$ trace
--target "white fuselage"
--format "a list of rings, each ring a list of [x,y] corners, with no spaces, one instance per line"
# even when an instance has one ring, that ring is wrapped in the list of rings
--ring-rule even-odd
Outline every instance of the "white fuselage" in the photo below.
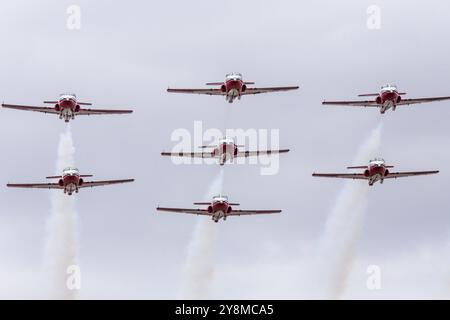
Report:
[[[219,142],[219,146],[215,149],[215,156],[218,157],[220,165],[224,165],[228,160],[231,161],[235,158],[234,157],[236,146],[234,140],[230,139],[224,139]]]
[[[58,103],[60,114],[60,119],[64,119],[67,122],[72,119],[73,120],[74,119],[77,105],[77,99],[75,95],[65,94],[64,94],[59,97]]]
[[[395,110],[397,101],[399,99],[399,95],[397,87],[392,85],[387,85],[383,87],[382,87],[379,94],[379,98],[377,98],[381,100],[380,112],[383,113],[388,110],[390,109]]]

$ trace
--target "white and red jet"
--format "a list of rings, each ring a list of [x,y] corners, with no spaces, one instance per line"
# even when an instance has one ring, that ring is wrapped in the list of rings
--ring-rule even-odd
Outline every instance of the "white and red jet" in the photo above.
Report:
[[[74,192],[78,193],[80,188],[94,187],[114,184],[125,183],[134,181],[134,179],[113,180],[99,181],[84,181],[83,178],[92,177],[92,175],[81,175],[77,168],[65,168],[61,176],[50,176],[45,179],[59,179],[57,183],[46,183],[24,184],[7,184],[7,187],[28,188],[53,189],[63,189],[65,194],[72,195],[73,191]]]
[[[387,169],[393,168],[393,166],[387,165],[383,159],[377,158],[370,161],[368,166],[355,166],[347,167],[347,169],[365,169],[363,173],[325,173],[327,174],[320,173],[313,173],[314,177],[340,178],[355,179],[368,180],[369,185],[371,186],[378,181],[382,184],[386,178],[388,179],[422,175],[436,174],[440,171],[426,171],[404,172],[391,172]]]
[[[226,78],[224,82],[214,82],[206,83],[206,85],[219,86],[221,88],[209,89],[174,89],[168,88],[166,91],[176,93],[184,93],[197,94],[214,95],[225,96],[226,101],[232,103],[236,98],[240,101],[241,96],[246,95],[263,93],[284,91],[295,90],[299,88],[298,86],[278,87],[250,88],[248,86],[256,83],[244,81],[240,73],[231,73],[226,75]]]
[[[254,215],[259,214],[270,214],[281,213],[283,210],[236,210],[231,206],[239,206],[239,203],[230,203],[227,196],[217,195],[219,196],[214,196],[211,202],[195,202],[194,205],[205,205],[209,206],[205,209],[195,209],[177,208],[173,208],[157,207],[157,211],[162,211],[182,213],[210,216],[214,222],[218,222],[221,218],[225,221],[228,216]]]
[[[236,144],[234,139],[225,137],[218,142],[220,143],[216,146],[200,146],[200,148],[213,148],[213,151],[203,152],[177,152],[179,153],[163,152],[160,154],[163,156],[176,156],[180,157],[203,158],[217,158],[220,165],[224,165],[228,161],[232,162],[235,158],[244,157],[256,156],[263,155],[271,155],[276,154],[285,153],[289,152],[289,149],[269,150],[243,151],[239,151],[239,147],[243,147]]]
[[[43,104],[54,104],[54,107],[27,106],[23,105],[3,104],[2,103],[2,107],[11,109],[40,112],[59,115],[59,118],[65,120],[65,122],[69,122],[69,120],[74,120],[75,116],[82,115],[93,115],[116,114],[123,114],[132,113],[132,110],[123,110],[101,109],[92,109],[82,108],[82,106],[91,106],[93,103],[81,102],[77,101],[77,98],[75,94],[61,94],[58,101],[44,101]]]
[[[381,115],[391,108],[394,112],[397,106],[408,105],[438,101],[449,100],[450,96],[436,97],[425,98],[405,99],[401,97],[407,93],[399,92],[396,85],[391,85],[387,84],[389,85],[382,86],[380,92],[378,93],[360,94],[359,97],[368,97],[372,96],[376,98],[373,100],[345,101],[323,101],[322,104],[325,105],[342,105],[346,106],[369,107],[375,107],[380,108]]]

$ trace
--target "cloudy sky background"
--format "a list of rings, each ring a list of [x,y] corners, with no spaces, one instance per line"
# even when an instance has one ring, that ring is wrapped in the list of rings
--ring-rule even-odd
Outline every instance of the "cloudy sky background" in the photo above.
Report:
[[[133,115],[77,118],[71,125],[76,151],[76,164],[81,171],[101,179],[136,177],[134,184],[84,190],[77,197],[79,258],[82,274],[81,298],[177,298],[188,244],[198,218],[191,215],[155,214],[156,205],[184,207],[203,200],[219,166],[177,165],[158,154],[174,145],[169,136],[177,128],[193,129],[194,120],[202,120],[204,128],[223,128],[226,117],[230,128],[280,129],[280,145],[292,151],[281,158],[280,174],[261,177],[258,166],[226,166],[224,190],[232,201],[240,202],[243,208],[282,208],[283,215],[233,218],[220,223],[214,280],[211,286],[211,298],[309,298],[316,284],[305,276],[314,256],[328,216],[345,182],[311,178],[312,171],[338,171],[350,164],[362,142],[382,118],[376,109],[321,106],[322,99],[353,99],[358,93],[376,92],[383,83],[394,82],[411,97],[450,95],[449,3],[437,0],[427,1],[222,1],[119,2],[95,1],[0,1],[0,98],[7,103],[36,105],[45,100],[56,99],[59,93],[73,90],[81,100],[94,101],[94,107],[134,107]],[[399,170],[441,169],[440,175],[388,181],[371,189],[361,239],[344,298],[448,298],[450,293],[450,239],[448,183],[450,102],[399,108],[384,115],[381,155]],[[44,288],[37,275],[42,262],[46,222],[50,213],[50,195],[46,190],[15,190],[4,187],[0,189],[0,298],[37,297]],[[54,116],[0,109],[0,182],[37,182],[54,173],[59,137],[67,125]],[[240,71],[247,81],[255,81],[259,86],[300,85],[300,91],[246,97],[230,105],[221,97],[167,94],[166,87],[203,87],[204,82],[221,81],[229,71]],[[382,290],[367,290],[367,265],[379,265],[382,271]],[[81,7],[81,30],[66,29],[66,8],[73,3]],[[381,9],[381,30],[368,30],[366,9],[376,3]]]

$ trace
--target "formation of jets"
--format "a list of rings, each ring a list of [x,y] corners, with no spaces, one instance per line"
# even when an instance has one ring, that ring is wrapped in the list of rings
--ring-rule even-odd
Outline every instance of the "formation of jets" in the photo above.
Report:
[[[66,122],[74,120],[75,116],[85,115],[125,114],[134,112],[129,109],[106,109],[84,108],[93,104],[78,101],[75,94],[61,94],[57,101],[44,101],[44,104],[49,104],[54,106],[32,106],[8,104],[3,103],[2,108],[30,111],[53,114],[57,115]],[[238,158],[287,153],[290,149],[262,150],[241,150],[244,146],[236,144],[235,137],[224,137],[215,145],[198,146],[205,151],[182,152],[162,152],[161,156],[200,158],[215,158],[222,167],[226,163],[231,163]],[[217,88],[199,89],[167,89],[168,92],[214,95],[224,96],[227,102],[231,103],[236,99],[240,100],[243,95],[295,90],[299,88],[298,86],[272,87],[251,87],[255,82],[244,81],[240,73],[229,73],[226,77],[224,82],[212,82],[205,85],[217,86]],[[382,87],[379,93],[360,94],[359,97],[373,97],[373,100],[343,101],[324,101],[323,105],[342,105],[379,108],[382,114],[389,109],[395,110],[397,106],[439,101],[450,100],[450,96],[408,99],[402,97],[407,93],[397,91],[396,85],[387,85]],[[78,169],[69,167],[63,170],[62,175],[46,177],[58,181],[50,183],[7,184],[8,187],[23,188],[60,189],[69,196],[83,188],[133,182],[134,179],[87,181],[84,180],[93,176],[79,173]],[[385,179],[393,179],[412,176],[436,174],[440,171],[390,172],[393,166],[387,165],[383,159],[377,158],[370,161],[368,165],[347,167],[347,169],[357,169],[364,170],[360,173],[313,173],[314,177],[340,178],[349,179],[367,180],[370,186],[377,182],[383,183]],[[209,202],[197,202],[193,205],[208,206],[204,208],[181,208],[157,207],[157,211],[174,212],[210,216],[216,223],[221,219],[226,220],[228,216],[271,214],[281,213],[281,210],[238,210],[234,209],[240,203],[230,203],[227,196],[217,195]]]

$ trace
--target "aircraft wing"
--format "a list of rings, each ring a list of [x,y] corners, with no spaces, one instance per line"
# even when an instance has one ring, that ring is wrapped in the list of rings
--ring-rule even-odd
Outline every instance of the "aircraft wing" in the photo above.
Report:
[[[231,212],[226,214],[228,216],[233,216],[250,215],[267,214],[271,214],[280,213],[283,211],[281,210],[234,210],[234,208]]]
[[[275,87],[255,88],[247,88],[243,93],[242,91],[241,95],[258,94],[262,93],[275,92],[286,91],[295,90],[299,88],[298,86],[290,86],[286,87]]]
[[[394,172],[390,173],[386,176],[383,178],[385,179],[405,177],[411,176],[426,175],[432,174],[436,174],[440,171],[418,171],[414,172]]]
[[[332,105],[347,106],[366,107],[376,107],[380,106],[373,100],[362,100],[358,101],[323,101],[322,104],[325,105]]]
[[[203,209],[195,209],[177,208],[173,208],[157,207],[158,212],[159,211],[163,211],[180,213],[193,214],[200,215],[204,215],[211,216],[212,214],[207,211],[209,210]]]
[[[124,183],[132,182],[135,180],[133,179],[125,179],[121,180],[114,180],[96,181],[91,181],[85,182],[81,185],[78,187],[81,188],[94,187],[108,185]]]
[[[2,104],[2,107],[5,108],[20,110],[29,111],[41,112],[45,113],[54,114],[59,114],[60,112],[55,110],[53,107],[44,107],[32,106],[18,105],[6,104]]]
[[[164,156],[175,156],[182,157],[201,158],[213,158],[213,156],[211,152],[181,152],[177,153],[165,152],[161,152],[161,155]]]
[[[61,187],[58,183],[39,183],[35,184],[7,184],[7,187],[24,188],[31,188],[50,189],[62,189],[65,187]]]
[[[222,90],[220,89],[212,89],[214,88],[208,89],[173,89],[169,88],[168,87],[167,92],[178,93],[196,94],[215,95],[226,95],[226,92],[222,92]]]
[[[317,177],[336,178],[352,179],[356,179],[365,180],[369,178],[364,175],[365,174],[355,173],[343,173],[345,174],[337,173],[329,173],[325,174],[317,173],[313,173],[313,175],[311,176]]]
[[[132,110],[121,110],[103,109],[81,109],[75,114],[80,115],[94,115],[113,114],[126,114],[131,113],[134,111]]]
[[[448,97],[437,97],[425,98],[407,99],[403,99],[396,105],[407,105],[423,103],[430,102],[441,101],[446,100],[450,100],[450,97],[446,96]]]
[[[282,149],[278,150],[268,150],[258,151],[260,150],[254,151],[238,151],[236,157],[246,157],[263,155],[267,155],[276,154],[285,153],[289,152],[289,149]]]

